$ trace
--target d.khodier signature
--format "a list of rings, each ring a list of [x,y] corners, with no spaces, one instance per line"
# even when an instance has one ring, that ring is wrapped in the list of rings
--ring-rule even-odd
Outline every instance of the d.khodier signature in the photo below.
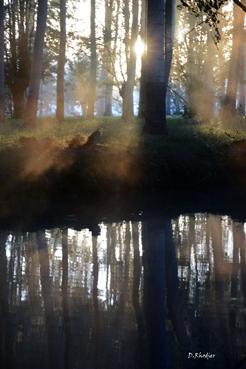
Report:
[[[210,352],[205,353],[199,352],[195,352],[193,353],[189,352],[188,355],[188,359],[205,359],[207,360],[214,359],[216,355],[213,353],[208,353]]]

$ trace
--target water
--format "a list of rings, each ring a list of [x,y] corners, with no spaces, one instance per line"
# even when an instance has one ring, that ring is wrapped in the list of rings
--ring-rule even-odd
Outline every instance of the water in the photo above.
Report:
[[[1,368],[30,369],[120,369],[239,368],[245,368],[246,340],[246,252],[245,226],[227,216],[197,213],[189,215],[181,215],[174,219],[158,217],[140,222],[102,223],[91,232],[88,228],[80,231],[64,228],[47,229],[36,232],[1,232],[0,237],[1,246],[0,251],[0,342]],[[209,359],[188,358],[193,353],[210,354]]]

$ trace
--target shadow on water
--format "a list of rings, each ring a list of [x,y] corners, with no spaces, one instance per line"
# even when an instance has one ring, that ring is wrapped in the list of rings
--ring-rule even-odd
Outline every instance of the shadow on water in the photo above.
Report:
[[[117,223],[102,223],[90,229],[75,230],[70,228],[43,229],[36,232],[0,232],[0,360],[2,369],[105,369],[115,368],[124,369],[186,369],[190,368],[219,369],[246,369],[246,225],[228,217],[204,213],[196,213],[172,218],[167,216]]]

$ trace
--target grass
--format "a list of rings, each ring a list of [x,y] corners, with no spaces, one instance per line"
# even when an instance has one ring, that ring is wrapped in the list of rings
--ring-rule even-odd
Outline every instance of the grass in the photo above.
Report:
[[[56,168],[53,162],[49,151],[42,153],[42,144],[35,152],[35,147],[28,150],[17,150],[23,146],[22,137],[40,139],[50,138],[56,145],[52,155],[59,151],[60,159],[59,164],[63,162],[71,152],[65,150],[73,138],[80,136],[87,137],[98,128],[102,133],[99,149],[85,153],[71,169],[72,172],[67,176],[68,189],[73,176],[73,185],[83,183],[84,189],[94,186],[97,191],[103,191],[103,188],[114,188],[122,185],[127,187],[129,184],[138,191],[148,189],[155,190],[166,186],[172,188],[190,188],[209,185],[211,188],[216,183],[226,182],[229,177],[233,178],[238,177],[241,182],[241,173],[246,171],[240,162],[231,163],[228,159],[231,153],[230,148],[232,144],[242,140],[246,140],[246,129],[223,129],[219,124],[193,125],[180,117],[175,117],[168,119],[168,137],[162,137],[145,136],[141,135],[143,125],[138,119],[130,123],[126,123],[119,118],[99,118],[91,120],[86,120],[79,118],[66,119],[62,125],[56,125],[53,119],[39,119],[35,128],[23,128],[22,121],[10,121],[0,128],[0,171],[5,178],[8,173],[9,177],[8,183],[18,180],[27,167],[36,169],[40,166],[40,172],[45,176],[51,167],[53,172]],[[62,175],[61,182],[66,182],[66,174]],[[246,182],[246,178],[242,180]]]
[[[103,118],[98,118],[91,120],[86,120],[79,118],[67,118],[62,125],[55,124],[53,118],[39,119],[34,128],[24,128],[21,121],[11,120],[4,125],[0,127],[0,149],[13,146],[19,145],[19,140],[24,137],[33,137],[37,139],[49,138],[59,143],[62,147],[66,147],[70,140],[79,135],[87,137],[99,127],[102,133],[102,144],[109,145],[115,147],[128,148],[130,147],[135,148],[143,143],[155,150],[165,149],[174,151],[177,146],[192,145],[191,150],[198,147],[212,149],[231,144],[233,142],[246,139],[246,129],[224,129],[216,125],[189,125],[186,120],[179,118],[169,118],[167,123],[169,133],[168,137],[148,137],[144,139],[141,137],[142,123],[136,120],[128,124],[124,122],[119,118]]]

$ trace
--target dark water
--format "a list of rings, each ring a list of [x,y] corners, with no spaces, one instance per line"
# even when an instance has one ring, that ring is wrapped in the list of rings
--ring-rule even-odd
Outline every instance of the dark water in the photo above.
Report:
[[[30,369],[117,369],[236,368],[246,368],[246,276],[246,244],[244,224],[233,221],[230,217],[196,213],[198,214],[181,216],[175,219],[161,218],[137,222],[102,224],[92,232],[87,229],[76,231],[69,229],[42,230],[34,233],[0,233],[0,264],[0,342],[1,368]],[[210,359],[188,359],[189,353],[211,354]]]

